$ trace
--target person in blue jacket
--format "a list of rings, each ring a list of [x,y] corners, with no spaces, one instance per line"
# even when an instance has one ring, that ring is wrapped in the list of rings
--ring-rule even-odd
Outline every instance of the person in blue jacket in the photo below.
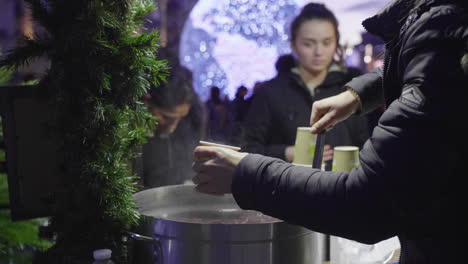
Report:
[[[320,133],[352,115],[365,113],[385,102],[386,108],[371,136],[360,152],[360,166],[349,172],[328,172],[293,165],[277,159],[255,154],[240,153],[221,148],[207,147],[196,147],[194,154],[196,160],[210,159],[193,163],[193,168],[197,173],[193,180],[201,192],[219,194],[231,192],[241,208],[256,210],[317,231],[366,243],[375,243],[397,235],[401,241],[401,264],[438,263],[467,263],[466,253],[468,232],[468,197],[464,183],[468,174],[465,163],[468,156],[467,123],[468,109],[465,102],[468,94],[468,8],[465,0],[394,0],[376,15],[362,22],[367,31],[380,37],[387,43],[384,67],[354,79],[346,84],[347,91],[314,103],[311,118],[314,133]]]

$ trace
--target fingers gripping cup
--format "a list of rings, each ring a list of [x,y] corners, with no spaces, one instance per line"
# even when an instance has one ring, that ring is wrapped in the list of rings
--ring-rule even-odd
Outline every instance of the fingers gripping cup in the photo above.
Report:
[[[204,141],[199,141],[199,146],[219,147],[221,147],[229,149],[236,151],[240,151],[240,149],[239,147],[227,145],[210,142]],[[206,161],[210,159],[211,158],[203,158],[199,160],[197,161]]]
[[[350,171],[354,168],[358,167],[359,165],[359,148],[355,146],[338,146],[334,148],[334,150],[332,167],[332,171]]]
[[[294,150],[294,155],[293,164],[302,165],[306,165],[311,166],[314,156],[316,145],[317,136],[311,133],[311,127],[298,127],[297,130],[295,143]]]

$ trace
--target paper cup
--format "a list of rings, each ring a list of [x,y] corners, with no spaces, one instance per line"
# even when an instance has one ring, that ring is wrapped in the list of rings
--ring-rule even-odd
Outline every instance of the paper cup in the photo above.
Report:
[[[355,168],[359,166],[359,148],[355,146],[338,146],[334,148],[332,167],[332,171],[346,171],[348,172]]]
[[[311,127],[298,127],[297,130],[295,143],[294,154],[293,164],[302,165],[312,165],[312,163],[315,151],[317,135],[311,133]]]
[[[219,147],[220,147],[236,151],[240,151],[240,147],[233,146],[216,143],[204,141],[199,141],[199,146]],[[198,162],[203,162],[211,159],[207,157],[203,158],[200,159],[196,161]]]
[[[209,146],[220,147],[230,149],[236,151],[240,151],[240,147],[233,146],[227,145],[216,143],[204,141],[199,141],[199,146]]]

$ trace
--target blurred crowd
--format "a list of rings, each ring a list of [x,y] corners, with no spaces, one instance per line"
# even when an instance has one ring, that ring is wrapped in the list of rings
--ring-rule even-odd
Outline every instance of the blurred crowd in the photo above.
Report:
[[[189,183],[194,174],[190,167],[193,161],[192,152],[201,140],[230,145],[239,146],[243,152],[256,153],[293,162],[296,132],[297,128],[310,126],[312,104],[316,101],[337,95],[346,89],[345,84],[363,73],[358,69],[346,66],[343,57],[337,18],[324,4],[308,3],[293,21],[290,28],[290,42],[292,53],[280,56],[275,63],[277,73],[272,79],[258,82],[253,87],[239,86],[232,101],[217,85],[211,87],[209,97],[204,103],[193,89],[192,73],[186,68],[178,63],[177,56],[160,53],[170,62],[171,74],[167,82],[161,85],[153,87],[144,100],[149,110],[158,120],[158,127],[142,150],[143,155],[137,171],[141,176],[143,185],[147,188],[176,184]],[[328,130],[325,142],[323,161],[324,169],[331,170],[334,146],[356,146],[361,148],[368,137],[377,119],[367,115],[356,115]]]
[[[313,102],[335,95],[344,90],[344,84],[362,73],[360,69],[346,67],[344,59],[344,50],[340,45],[340,34],[338,30],[338,19],[324,4],[308,3],[290,25],[290,39],[291,53],[280,55],[275,64],[276,76],[269,80],[259,80],[253,87],[239,86],[233,99],[223,92],[225,87],[221,84],[215,84],[210,89],[210,97],[203,101],[194,91],[192,73],[178,61],[178,54],[171,54],[168,47],[158,50],[161,59],[167,59],[170,64],[170,76],[166,82],[157,86],[153,86],[143,100],[149,110],[156,118],[158,123],[157,127],[141,150],[142,158],[135,162],[135,172],[140,176],[142,187],[147,188],[177,184],[189,183],[194,173],[191,168],[193,151],[200,140],[242,147],[242,151],[262,154],[292,162],[294,155],[294,146],[297,127],[308,126]],[[372,113],[354,117],[328,131],[324,159],[326,169],[330,169],[334,146],[349,145],[361,147],[375,125],[383,109]],[[1,11],[19,17],[15,20],[2,17],[14,24],[0,27],[0,39],[14,40],[13,36],[30,34],[27,32],[37,31],[30,22],[30,12],[16,1],[5,0],[3,6],[9,10],[15,10],[16,13]],[[46,60],[40,60],[31,66],[31,72],[42,72],[47,66]],[[11,43],[0,42],[2,49],[7,49]],[[18,78],[24,79],[27,77],[14,75]]]

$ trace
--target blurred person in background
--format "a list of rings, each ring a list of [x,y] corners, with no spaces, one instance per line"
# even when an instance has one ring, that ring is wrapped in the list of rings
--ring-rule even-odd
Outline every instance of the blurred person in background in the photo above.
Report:
[[[250,106],[253,101],[255,97],[255,95],[265,83],[269,82],[267,81],[257,81],[254,85],[252,89],[251,95],[250,96],[247,100],[249,104],[249,108],[250,110]],[[248,115],[248,110],[247,113]]]
[[[198,147],[194,154],[196,160],[210,158],[208,161],[194,163],[195,176],[194,181],[201,192],[218,194],[231,192],[241,208],[258,211],[316,231],[371,244],[398,235],[401,246],[400,264],[467,263],[468,216],[466,212],[468,201],[465,182],[467,173],[465,164],[468,151],[466,136],[466,126],[468,88],[468,2],[464,0],[395,0],[376,15],[362,22],[367,30],[385,40],[387,49],[384,67],[356,78],[347,84],[347,91],[314,103],[311,116],[312,132],[318,133],[334,126],[352,115],[371,111],[383,103],[387,106],[371,136],[360,153],[360,166],[349,172],[328,172],[290,164],[278,159],[212,147]]]
[[[279,56],[275,63],[275,68],[277,72],[277,76],[278,75],[290,72],[291,70],[292,69],[297,66],[295,57],[291,54],[285,54],[280,56]]]
[[[166,83],[162,82],[159,86],[153,86],[144,98],[144,102],[147,106],[149,112],[157,118],[157,125],[153,135],[148,138],[148,142],[142,147],[142,156],[137,165],[137,174],[141,176],[144,188],[150,188],[178,184],[189,183],[194,174],[191,168],[193,150],[197,146],[200,139],[202,139],[205,128],[205,114],[203,105],[199,98],[193,89],[191,72],[183,66],[178,65],[170,69],[170,75]]]
[[[231,114],[229,110],[229,101],[226,102],[226,98],[221,98],[221,92],[219,87],[213,86],[210,90],[210,98],[206,101],[205,105],[207,114],[207,140],[219,143],[230,143],[231,127]]]
[[[264,84],[256,92],[243,127],[242,140],[241,146],[243,151],[262,154],[291,162],[294,158],[294,147],[297,127],[308,127],[312,105],[315,101],[335,95],[341,92],[344,84],[359,74],[359,71],[344,67],[341,58],[342,53],[339,44],[338,22],[334,14],[322,4],[308,3],[291,24],[291,47],[296,58],[286,55],[279,58],[277,63],[278,73],[276,77]],[[351,145],[361,147],[368,137],[368,124],[366,118],[356,116],[338,125],[328,132],[326,138],[326,147],[324,153],[324,160],[327,164],[326,168],[330,170],[334,146]]]
[[[237,90],[234,100],[230,104],[230,111],[232,115],[232,131],[230,143],[236,146],[240,144],[241,128],[249,108],[249,101],[245,98],[249,90],[244,86],[240,86]]]

